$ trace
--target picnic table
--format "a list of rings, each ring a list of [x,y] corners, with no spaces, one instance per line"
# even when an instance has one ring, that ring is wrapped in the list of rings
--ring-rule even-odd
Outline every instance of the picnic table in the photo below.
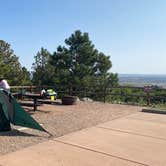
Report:
[[[36,93],[33,93],[27,92],[21,95],[29,98],[32,98],[33,99],[33,103],[34,111],[38,110],[37,109],[37,103],[38,105],[37,100],[40,99],[41,99],[41,95]]]
[[[37,93],[26,92],[24,93],[13,93],[12,95],[17,98],[21,98],[22,101],[23,97],[25,97],[33,99],[33,103],[34,111],[38,110],[37,109],[38,102],[39,101],[37,100],[42,98],[41,94]]]
[[[37,109],[38,104],[39,102],[42,103],[40,102],[45,103],[42,101],[48,99],[45,97],[50,96],[54,96],[52,94],[50,95],[48,94],[44,96],[40,95],[42,94],[40,93],[24,92],[25,93],[22,92],[20,93],[13,93],[12,95],[17,98],[21,98],[21,100],[24,96],[25,97],[33,99],[33,103],[34,111],[38,110]],[[49,103],[52,103],[54,99],[53,100],[51,99]],[[55,97],[55,94],[54,95]],[[42,100],[39,100],[40,99]]]

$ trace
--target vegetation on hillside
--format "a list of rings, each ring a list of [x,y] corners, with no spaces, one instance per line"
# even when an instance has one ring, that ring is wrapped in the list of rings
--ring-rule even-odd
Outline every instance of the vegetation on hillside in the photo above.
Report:
[[[143,89],[126,87],[128,88],[116,88],[118,85],[118,75],[110,72],[111,66],[112,68],[112,63],[109,56],[103,53],[96,49],[94,45],[90,39],[88,33],[83,33],[77,29],[70,37],[66,38],[64,42],[64,46],[58,46],[56,50],[52,54],[46,49],[42,47],[41,48],[34,57],[34,62],[32,65],[32,72],[28,71],[25,67],[21,66],[18,57],[11,48],[10,44],[0,39],[0,62],[1,66],[0,71],[0,75],[7,79],[10,85],[34,85],[42,87],[43,86],[51,86],[55,88],[57,92],[62,91],[62,95],[66,94],[71,95],[76,95],[80,97],[89,97],[95,100],[106,101],[120,103],[139,104],[143,105],[149,102],[153,104],[164,104],[166,101],[166,91],[161,90],[157,87],[153,87],[153,89],[149,94]],[[162,100],[159,96],[163,96]]]

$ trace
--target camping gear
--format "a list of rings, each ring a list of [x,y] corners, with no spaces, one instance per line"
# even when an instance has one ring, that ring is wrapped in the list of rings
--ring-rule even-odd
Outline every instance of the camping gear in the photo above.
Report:
[[[55,100],[55,96],[51,96],[51,100]]]
[[[55,100],[57,96],[57,93],[52,89],[48,89],[46,92],[46,96],[50,98],[51,100]]]
[[[43,128],[43,127],[39,125],[37,121],[36,121],[25,111],[11,94],[7,92],[3,89],[0,89],[0,124],[1,125],[0,128],[1,129],[0,131],[3,131],[3,125],[4,127],[4,131],[6,127],[7,128],[9,132],[10,128],[6,126],[11,124],[10,123],[14,124],[12,125],[17,125],[25,127],[31,128],[42,131],[47,132],[49,134],[51,134],[47,131]]]

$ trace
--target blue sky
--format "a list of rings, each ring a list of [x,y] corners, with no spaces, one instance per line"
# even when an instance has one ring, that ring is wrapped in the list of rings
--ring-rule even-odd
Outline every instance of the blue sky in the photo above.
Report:
[[[75,30],[79,29],[84,32],[88,32],[91,40],[99,51],[111,56],[111,60],[113,64],[111,71],[119,73],[153,74],[166,74],[166,0],[85,0],[4,0],[0,0],[1,7],[0,14],[0,18],[1,22],[0,27],[0,39],[6,41],[11,44],[11,46],[15,53],[19,58],[21,64],[30,70],[33,62],[34,62],[34,56],[41,47],[48,49],[51,53],[56,50],[58,45],[64,45],[64,39],[70,36]]]

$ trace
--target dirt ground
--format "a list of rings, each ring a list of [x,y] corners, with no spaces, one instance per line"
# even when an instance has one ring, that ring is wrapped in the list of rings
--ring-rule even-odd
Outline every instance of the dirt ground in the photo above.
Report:
[[[32,107],[24,107],[41,125],[55,137],[58,137],[66,134],[72,132],[96,125],[107,121],[125,116],[136,112],[141,111],[142,107],[123,105],[114,104],[95,102],[86,102],[80,101],[75,105],[61,105],[60,101],[55,102],[57,103],[51,104],[45,104],[38,107],[38,111],[34,112]],[[13,130],[9,132],[0,133],[0,155],[15,151],[38,143],[46,140],[50,139],[48,134],[39,131],[16,126],[12,126]]]

